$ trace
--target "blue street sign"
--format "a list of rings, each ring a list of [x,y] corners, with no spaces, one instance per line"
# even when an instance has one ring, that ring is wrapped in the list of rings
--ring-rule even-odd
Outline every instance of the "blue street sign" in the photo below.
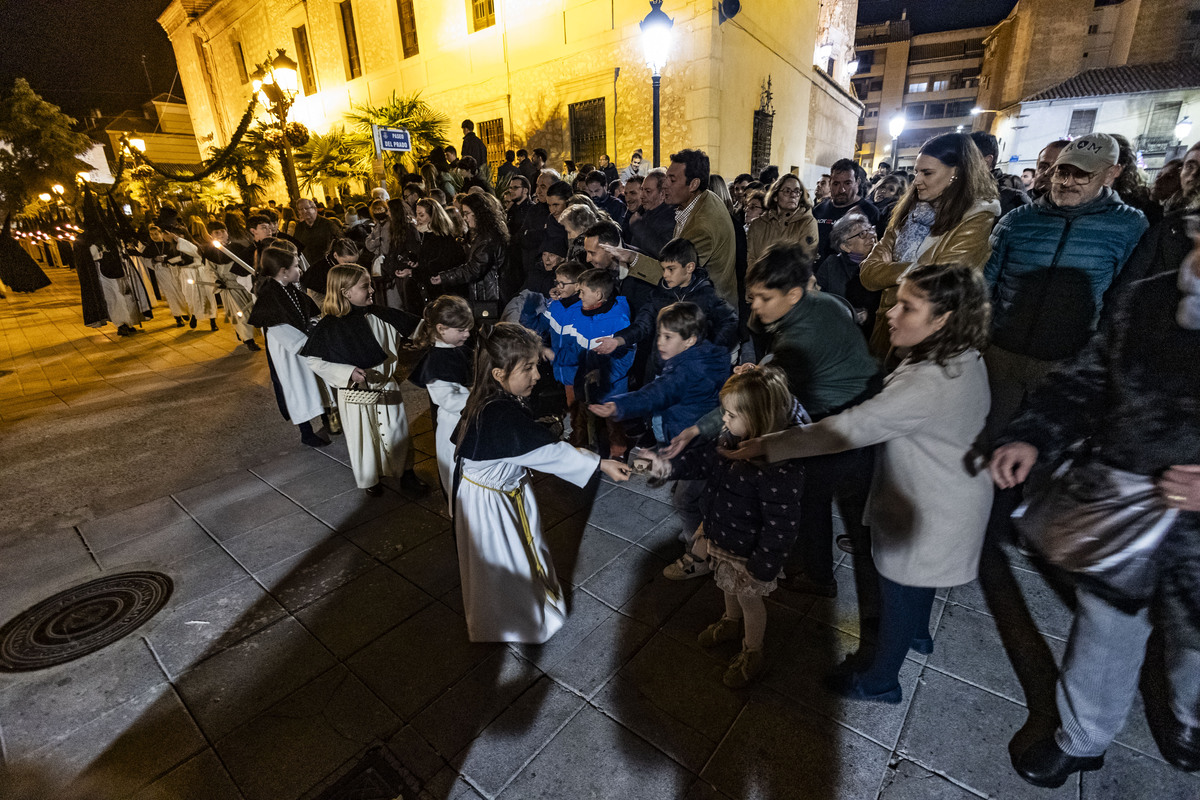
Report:
[[[410,131],[405,129],[374,126],[375,140],[378,151],[391,151],[408,152],[412,150]]]
[[[1014,155],[1010,157],[1009,162],[1012,163],[1018,162],[1020,159],[1019,155]]]

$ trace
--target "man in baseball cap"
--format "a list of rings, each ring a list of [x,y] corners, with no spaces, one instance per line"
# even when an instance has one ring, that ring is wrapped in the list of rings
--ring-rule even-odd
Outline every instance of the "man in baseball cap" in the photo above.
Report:
[[[1113,137],[1103,133],[1093,133],[1074,140],[1063,148],[1051,171],[1051,198],[1054,204],[1062,208],[1082,205],[1096,199],[1105,187],[1111,187],[1123,169],[1118,165],[1119,145]]]

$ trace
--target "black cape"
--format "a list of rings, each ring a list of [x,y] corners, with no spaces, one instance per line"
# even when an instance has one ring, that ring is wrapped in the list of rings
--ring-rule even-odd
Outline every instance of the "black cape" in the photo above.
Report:
[[[380,306],[351,306],[350,312],[344,316],[324,316],[309,334],[308,341],[300,355],[316,357],[332,363],[347,364],[364,369],[370,369],[386,361],[386,355],[371,330],[367,319],[368,315],[374,316],[390,325],[406,337],[410,337],[420,322],[420,317],[398,310]]]
[[[434,346],[427,349],[414,366],[408,377],[409,381],[421,388],[427,388],[430,383],[437,381],[445,381],[459,384],[469,388],[473,382],[473,374],[472,355],[467,345],[451,348]]]
[[[92,257],[90,246],[94,239],[85,235],[79,237],[74,244],[74,263],[79,279],[83,318],[86,326],[99,328],[108,322],[109,313],[100,281],[100,277],[96,262]]]
[[[50,285],[51,281],[37,263],[21,246],[16,240],[5,234],[0,234],[0,280],[15,292],[33,292]],[[59,242],[51,241],[49,247],[58,247]]]
[[[466,427],[460,422],[450,440],[456,444],[456,458],[483,461],[515,457],[559,441],[548,428],[536,421],[531,410],[519,399],[510,395],[503,395],[487,402]]]
[[[311,320],[319,316],[320,312],[315,303],[308,295],[297,289],[291,292],[275,279],[266,279],[258,288],[257,298],[249,316],[248,323],[252,326],[262,328],[288,323],[306,334],[311,326]],[[299,303],[301,309],[297,310],[297,303],[288,297],[289,292]]]

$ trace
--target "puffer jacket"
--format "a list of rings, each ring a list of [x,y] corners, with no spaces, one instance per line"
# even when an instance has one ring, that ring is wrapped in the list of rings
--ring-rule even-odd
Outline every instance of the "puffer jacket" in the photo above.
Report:
[[[789,215],[778,209],[766,212],[752,222],[747,231],[747,266],[752,266],[758,261],[769,247],[777,243],[798,244],[805,248],[805,261],[813,264],[817,258],[819,237],[818,224],[809,208],[799,208]]]
[[[884,235],[860,266],[859,279],[867,291],[882,291],[870,344],[872,355],[883,359],[891,348],[888,330],[887,312],[895,305],[900,278],[912,265],[939,264],[955,264],[980,269],[987,263],[991,250],[989,236],[1001,207],[997,200],[981,200],[969,209],[957,225],[945,234],[927,236],[920,246],[914,262],[894,261],[895,240],[907,219],[892,218]]]
[[[983,273],[992,293],[993,315],[992,344],[1010,352],[1045,361],[1054,361],[1072,356],[1082,348],[1096,328],[1105,292],[1117,277],[1148,225],[1143,213],[1123,203],[1113,190],[1105,188],[1097,198],[1080,206],[1065,208],[1055,206],[1047,194],[1031,205],[1018,208],[1001,219],[991,236],[992,252]]]
[[[619,419],[646,417],[661,414],[664,435],[668,441],[719,405],[719,393],[731,372],[729,351],[705,340],[664,362],[662,373],[651,382],[636,391],[610,397],[608,401],[616,404]]]
[[[688,285],[671,288],[662,281],[654,288],[649,300],[636,310],[634,318],[630,325],[615,334],[629,345],[649,346],[653,344],[658,312],[667,306],[677,302],[690,302],[698,306],[705,315],[708,326],[708,340],[727,350],[737,343],[738,313],[717,294],[706,270],[698,267],[693,273]]]
[[[502,299],[500,280],[506,265],[507,247],[501,239],[481,235],[470,243],[465,263],[440,273],[441,285],[447,287],[466,286],[466,296],[477,315],[485,312],[490,316],[498,318]]]
[[[705,535],[713,544],[737,556],[747,559],[747,571],[759,581],[771,581],[778,575],[799,533],[799,503],[802,495],[805,473],[804,460],[796,459],[771,463],[726,459],[718,454],[716,441],[691,446],[672,461],[672,479],[708,479],[700,501]],[[794,412],[794,423],[807,420],[803,409],[797,402]],[[727,445],[736,446],[732,440]]]

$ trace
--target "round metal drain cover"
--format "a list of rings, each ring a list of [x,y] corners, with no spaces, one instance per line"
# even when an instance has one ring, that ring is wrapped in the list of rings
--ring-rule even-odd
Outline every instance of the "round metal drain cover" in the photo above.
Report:
[[[172,580],[164,574],[146,571],[138,571],[107,576],[61,592],[26,610],[0,628],[0,671],[15,672],[36,670],[69,662],[96,651],[123,638],[146,622],[165,605],[173,590]]]

